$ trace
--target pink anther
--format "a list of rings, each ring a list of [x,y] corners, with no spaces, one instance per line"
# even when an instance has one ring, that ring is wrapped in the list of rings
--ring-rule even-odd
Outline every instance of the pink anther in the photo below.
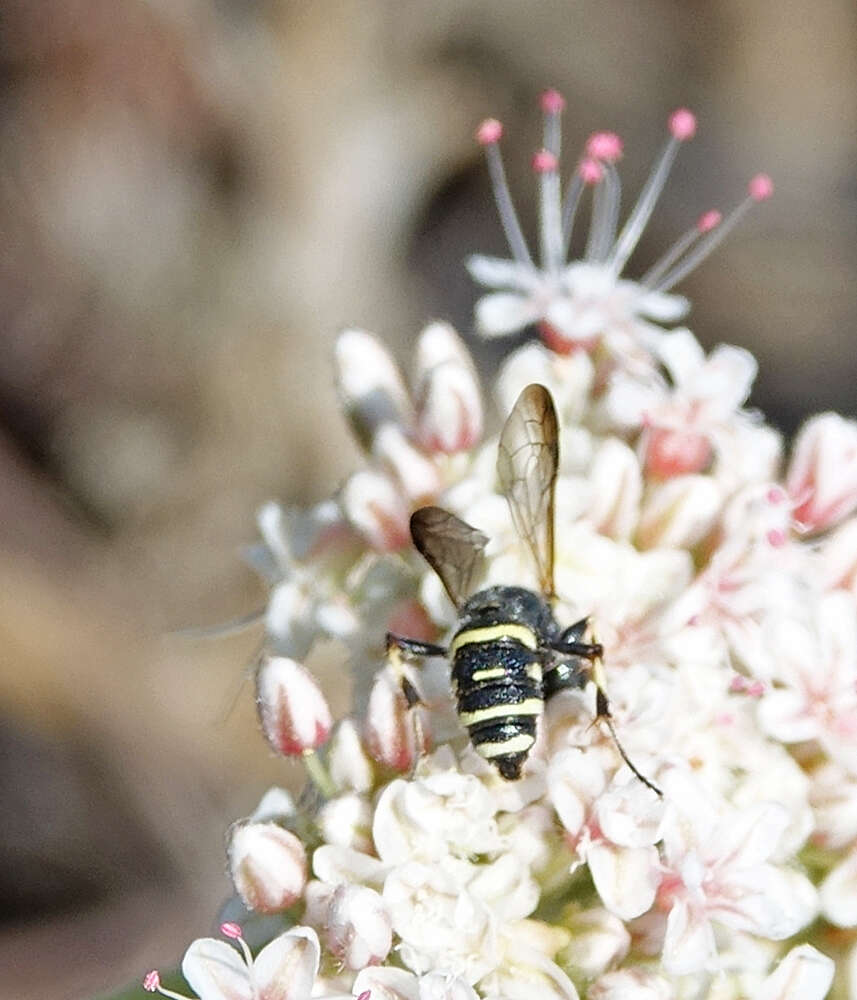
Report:
[[[731,680],[729,686],[729,691],[733,693],[741,693],[745,691],[747,687],[747,681],[742,675],[735,675]]]
[[[371,996],[371,990],[363,990],[358,996],[355,1000],[370,1000]]]
[[[476,139],[482,145],[491,145],[499,141],[503,134],[503,128],[502,124],[499,120],[492,118],[487,118],[479,126],[476,132]]]
[[[243,934],[241,926],[239,924],[232,922],[225,922],[220,925],[220,931],[225,937],[236,940],[242,938]]]
[[[750,181],[748,185],[748,191],[749,195],[754,201],[759,202],[766,200],[771,197],[774,191],[774,186],[771,178],[766,174],[761,173],[754,176]]]
[[[547,150],[543,149],[535,153],[532,159],[532,167],[535,172],[541,174],[553,172],[558,169],[558,161],[556,155]]]
[[[780,529],[772,529],[768,531],[766,536],[769,543],[772,547],[779,548],[786,544],[787,537],[784,531]]]
[[[689,110],[685,108],[679,108],[670,115],[668,122],[668,126],[671,133],[674,138],[679,141],[685,141],[691,139],[695,135],[697,124],[696,116]]]
[[[622,157],[623,149],[623,143],[620,136],[613,132],[603,131],[594,133],[588,138],[585,148],[586,155],[600,161],[613,163]]]
[[[152,970],[143,978],[142,985],[143,989],[149,992],[156,992],[160,986],[160,978],[158,970]]]
[[[707,233],[716,228],[722,222],[722,214],[717,210],[712,209],[702,214],[697,221],[696,225],[697,231],[701,234]]]
[[[769,503],[773,505],[778,505],[782,503],[786,500],[786,495],[783,489],[778,486],[773,486],[767,491],[766,498]]]
[[[596,160],[590,157],[586,157],[580,163],[578,170],[580,176],[584,184],[591,185],[599,183],[604,178],[604,170],[601,164]]]
[[[565,106],[565,100],[561,93],[555,89],[551,88],[544,91],[541,95],[540,100],[541,108],[545,113],[554,114],[561,113]]]

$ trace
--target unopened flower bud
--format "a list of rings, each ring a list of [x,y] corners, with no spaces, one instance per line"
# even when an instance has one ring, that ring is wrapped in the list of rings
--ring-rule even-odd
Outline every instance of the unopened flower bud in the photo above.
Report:
[[[390,951],[392,940],[391,920],[382,897],[372,889],[357,885],[338,885],[331,898],[328,909],[325,930],[326,942],[331,952],[350,969],[357,970],[382,962]]]
[[[372,824],[372,811],[367,801],[359,795],[351,793],[339,796],[328,801],[320,808],[317,819],[317,823],[326,843],[352,848],[359,851],[368,852],[372,850],[371,828]]]
[[[857,599],[857,518],[851,518],[840,525],[827,537],[819,547],[819,554],[826,589],[840,589],[848,591]]]
[[[438,471],[433,462],[413,444],[398,425],[388,424],[378,430],[373,443],[373,455],[378,458],[399,483],[406,496],[415,502],[425,502],[436,496],[440,489],[440,480]]]
[[[690,548],[703,538],[713,527],[720,511],[722,500],[721,492],[716,482],[711,477],[687,475],[674,478],[655,487],[648,496],[642,510],[637,535],[637,544],[643,548],[665,547],[674,548]]]
[[[630,968],[607,973],[594,983],[587,992],[587,1000],[675,1000],[675,987],[663,976],[642,968]]]
[[[697,431],[686,429],[663,428],[655,426],[645,430],[644,465],[647,475],[660,479],[667,479],[677,476],[702,472],[708,467],[713,456],[713,449],[707,436]]]
[[[629,952],[631,941],[630,935],[623,921],[617,916],[604,909],[596,908],[572,914],[565,924],[571,932],[571,939],[563,953],[563,964],[574,968],[583,978],[593,979],[619,963]]]
[[[590,520],[599,532],[620,541],[627,541],[636,529],[642,492],[642,477],[638,459],[632,449],[618,439],[610,437],[604,440],[594,456],[590,477],[592,492],[588,514]]]
[[[302,894],[307,879],[307,860],[303,844],[294,834],[271,822],[258,823],[250,822],[234,826],[231,832],[228,853],[231,876],[237,892],[248,909],[267,914],[280,912],[292,905]]]
[[[795,442],[786,480],[787,489],[795,506],[793,517],[809,532],[822,531],[840,522],[857,508],[857,422],[846,419],[834,413],[823,413],[813,417],[803,426]]]
[[[755,1000],[823,1000],[827,995],[833,982],[835,967],[833,960],[810,945],[804,944],[791,949],[767,978],[755,994]]]
[[[307,750],[315,750],[327,740],[332,724],[329,707],[321,691],[309,672],[296,662],[286,657],[266,655],[256,673],[256,693],[258,713],[265,737],[274,750],[286,756],[298,755]]]
[[[360,443],[368,450],[379,427],[388,423],[409,425],[412,418],[411,404],[404,381],[392,357],[378,339],[363,330],[349,329],[341,333],[336,343],[335,354],[338,387],[348,419]]]
[[[369,697],[365,732],[367,747],[371,756],[381,764],[400,772],[408,771],[415,761],[417,750],[414,723],[409,706],[400,685],[389,670],[382,670],[377,674]]]
[[[388,476],[369,470],[363,470],[351,476],[342,489],[341,502],[344,513],[353,527],[362,534],[370,546],[376,551],[386,552],[399,550],[410,543],[409,522],[410,512],[404,498]]]
[[[468,449],[477,443],[482,434],[483,414],[478,381],[472,359],[458,336],[449,324],[438,322],[429,325],[423,332],[418,343],[415,376],[417,403],[417,430],[420,442],[427,450],[453,453]]]
[[[351,790],[359,793],[369,791],[373,784],[372,764],[364,750],[356,727],[352,719],[344,719],[339,724],[332,735],[327,752],[327,764],[330,775],[337,787],[343,790]]]

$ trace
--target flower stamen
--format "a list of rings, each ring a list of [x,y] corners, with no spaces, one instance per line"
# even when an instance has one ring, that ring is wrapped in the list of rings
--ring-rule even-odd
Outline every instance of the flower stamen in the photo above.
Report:
[[[486,159],[495,199],[503,228],[512,254],[519,264],[535,267],[526,243],[510,193],[499,145],[503,132],[502,124],[496,119],[485,119],[477,129],[476,138],[485,150]]]

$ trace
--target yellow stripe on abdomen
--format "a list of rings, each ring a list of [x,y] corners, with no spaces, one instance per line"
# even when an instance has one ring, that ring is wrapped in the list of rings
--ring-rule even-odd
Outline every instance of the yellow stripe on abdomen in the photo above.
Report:
[[[517,703],[492,705],[470,711],[459,711],[458,717],[463,726],[468,727],[494,718],[524,716],[541,716],[543,709],[543,700],[539,698],[529,698]]]
[[[453,639],[449,649],[449,655],[453,657],[460,648],[466,645],[489,642],[504,639],[513,639],[530,649],[536,650],[538,644],[535,633],[527,626],[515,623],[502,623],[497,625],[474,628],[460,633]]]
[[[501,666],[479,669],[472,673],[469,680],[473,682],[478,682],[482,681],[502,678],[507,676],[507,669]]]
[[[520,734],[503,741],[490,743],[480,743],[475,745],[476,752],[485,759],[489,759],[507,754],[524,753],[532,747],[535,741],[534,737],[528,734]]]

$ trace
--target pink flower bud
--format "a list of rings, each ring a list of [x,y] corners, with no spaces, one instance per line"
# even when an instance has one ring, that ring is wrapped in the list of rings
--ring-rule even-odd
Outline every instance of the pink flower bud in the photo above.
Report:
[[[857,599],[857,518],[851,518],[840,525],[825,539],[819,548],[825,589],[841,589],[849,592]]]
[[[427,368],[417,384],[417,424],[419,440],[428,451],[451,454],[471,448],[480,440],[483,427],[483,411],[477,376],[471,361],[465,353],[463,358],[451,356]]]
[[[351,719],[344,719],[339,724],[332,735],[327,752],[327,765],[331,778],[339,789],[360,792],[367,792],[372,788],[373,782],[372,765],[362,746],[356,726]]]
[[[696,431],[654,427],[646,430],[645,439],[644,466],[647,474],[657,479],[668,479],[675,476],[704,471],[712,461],[713,450],[708,437]]]
[[[378,430],[373,443],[373,454],[397,480],[408,498],[419,505],[434,498],[440,490],[440,479],[438,471],[433,462],[413,444],[397,425],[387,424]]]
[[[349,329],[342,332],[336,341],[335,356],[338,388],[347,416],[360,443],[368,449],[379,427],[387,423],[409,425],[412,419],[412,408],[404,381],[391,355],[377,338],[362,330]]]
[[[330,951],[351,970],[360,970],[367,966],[380,964],[390,951],[392,940],[391,920],[381,896],[372,889],[357,885],[339,885],[334,891],[329,904],[325,929],[325,939]]]
[[[267,914],[281,912],[301,897],[307,880],[307,861],[304,847],[294,834],[272,822],[258,823],[250,822],[234,826],[231,831],[228,853],[231,876],[237,892],[248,909]]]
[[[327,740],[332,724],[329,708],[318,686],[308,671],[291,659],[279,656],[266,656],[256,672],[256,688],[257,708],[264,735],[274,750],[286,756],[298,755],[307,750],[315,750]]]
[[[388,669],[377,673],[370,695],[367,710],[365,736],[370,755],[381,764],[400,772],[408,771],[415,761],[417,751],[414,721],[401,686]]]
[[[409,518],[410,514],[409,506],[390,478],[383,474],[369,470],[364,470],[351,476],[343,487],[341,498],[341,504],[346,517],[353,527],[362,535],[373,549],[380,552],[396,551],[410,544]]]
[[[795,506],[792,517],[809,532],[822,531],[840,522],[857,508],[857,422],[846,419],[834,413],[825,413],[813,417],[803,426],[795,442],[786,480],[787,490]]]

